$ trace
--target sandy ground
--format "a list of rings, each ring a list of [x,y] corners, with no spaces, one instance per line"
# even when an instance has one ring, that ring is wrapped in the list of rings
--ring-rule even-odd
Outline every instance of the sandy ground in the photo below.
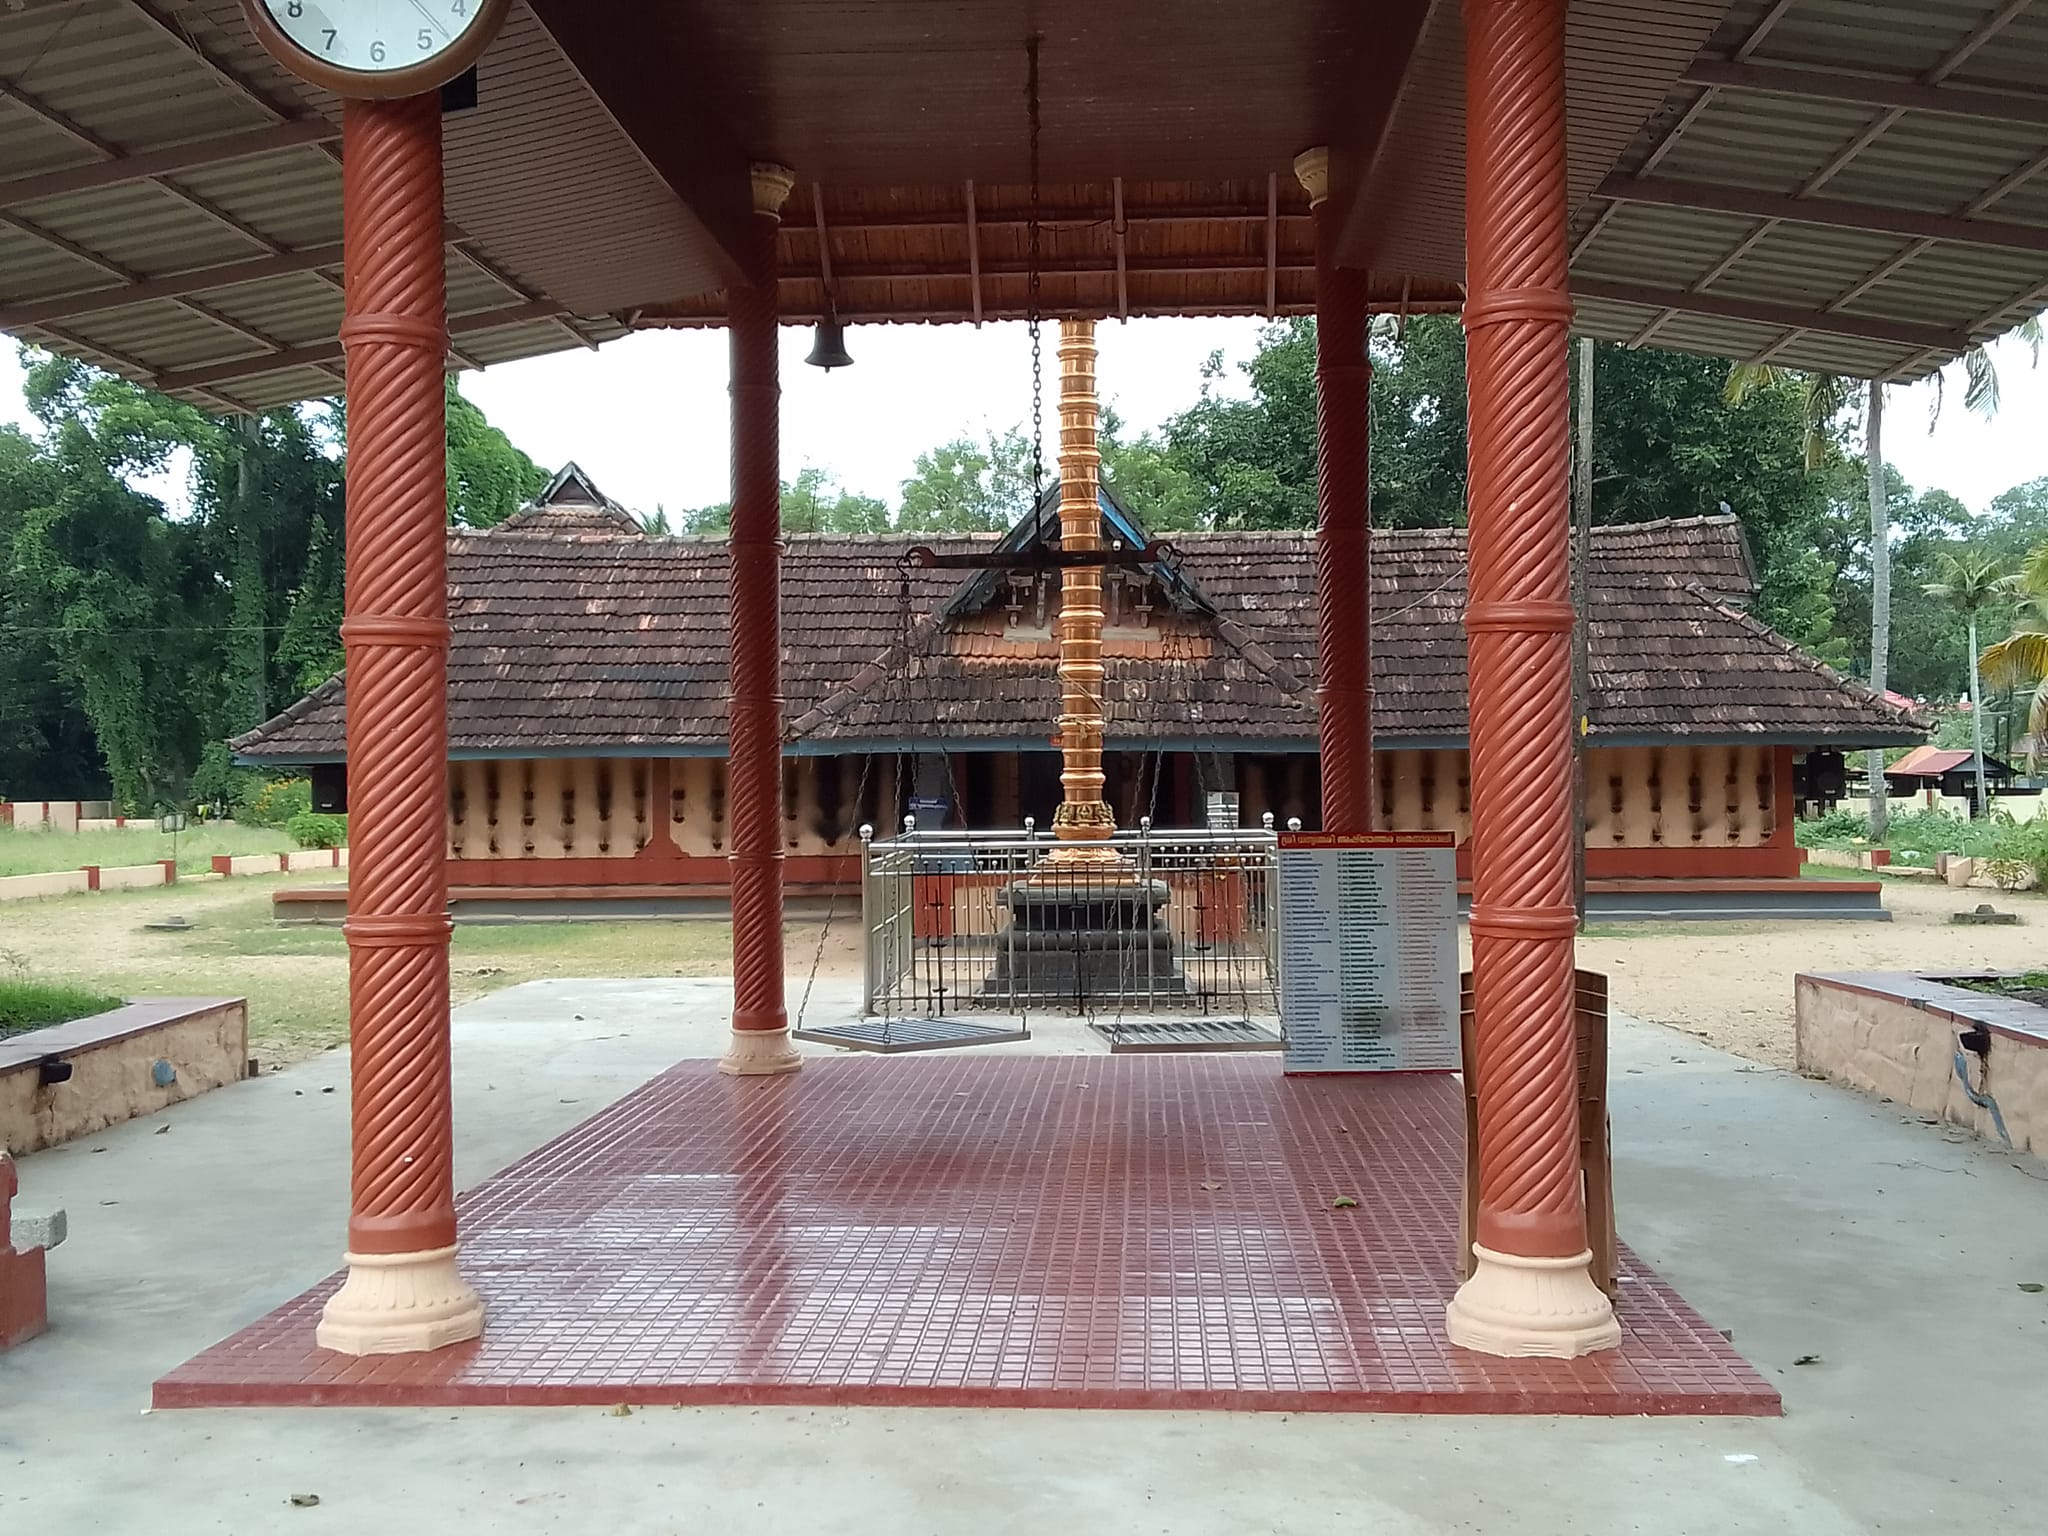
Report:
[[[1731,1053],[1786,1069],[1794,1065],[1794,977],[1799,973],[1867,969],[1907,970],[2040,967],[2048,958],[2048,896],[1980,890],[1958,891],[1936,882],[1886,880],[1883,901],[1894,917],[1891,923],[1796,921],[1773,924],[1678,924],[1597,928],[1580,941],[1580,965],[1609,974],[1613,1006],[1634,1016],[1674,1027]],[[1948,917],[1986,902],[2022,916],[2016,927],[1955,927]]]
[[[1776,924],[1664,924],[1597,927],[1580,942],[1580,964],[1609,974],[1615,1007],[1756,1061],[1787,1069],[1794,1064],[1793,976],[1805,970],[2039,967],[2048,955],[2048,897],[1979,891],[1890,879],[1884,887],[1891,923],[1790,921]],[[268,918],[272,881],[261,878],[10,904],[0,910],[0,968],[122,993],[248,995],[253,1039],[267,1062],[283,1065],[322,1051],[345,1037],[346,957],[337,928],[275,927]],[[676,923],[562,923],[458,928],[451,959],[454,1001],[459,1003],[522,981],[563,976],[713,976],[729,972],[729,924],[694,919]],[[831,912],[792,920],[787,930],[788,1006],[797,1016],[809,983],[858,980],[861,964],[859,915],[848,902]],[[1951,927],[1947,917],[1987,900],[2023,916],[2018,928]],[[174,912],[194,922],[190,934],[151,932],[143,924]]]

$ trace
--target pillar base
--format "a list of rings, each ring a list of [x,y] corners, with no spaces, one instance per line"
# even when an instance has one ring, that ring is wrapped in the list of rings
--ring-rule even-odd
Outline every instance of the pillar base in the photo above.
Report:
[[[460,1276],[455,1246],[408,1254],[347,1254],[348,1274],[341,1288],[325,1305],[315,1338],[321,1348],[355,1356],[428,1352],[480,1336],[485,1312],[481,1298]]]
[[[786,1074],[798,1071],[803,1064],[801,1056],[792,1044],[787,1028],[773,1030],[733,1030],[728,1050],[719,1063],[720,1073],[737,1076]]]
[[[1590,1276],[1590,1250],[1567,1258],[1533,1258],[1499,1252],[1474,1244],[1476,1267],[1447,1308],[1447,1335],[1453,1344],[1482,1353],[1509,1358],[1535,1357],[1569,1359],[1620,1346],[1622,1334],[1610,1301]]]

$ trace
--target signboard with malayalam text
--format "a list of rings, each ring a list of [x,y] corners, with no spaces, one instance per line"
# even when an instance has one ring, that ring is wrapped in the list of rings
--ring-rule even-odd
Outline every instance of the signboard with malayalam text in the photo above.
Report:
[[[1286,1073],[1455,1070],[1460,1066],[1455,840],[1451,833],[1386,833],[1345,836],[1289,832],[1279,837],[1280,1004]]]

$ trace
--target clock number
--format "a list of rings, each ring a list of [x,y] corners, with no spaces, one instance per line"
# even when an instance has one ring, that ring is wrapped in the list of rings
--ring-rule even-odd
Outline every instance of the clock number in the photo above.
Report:
[[[288,16],[295,18],[302,17],[304,8],[303,0],[288,0],[287,11]]]
[[[454,0],[450,8],[453,15],[460,17],[466,16],[467,10],[465,0]]]
[[[417,35],[417,45],[420,51],[425,52],[430,51],[433,46],[433,39],[429,29],[421,28]]]
[[[372,43],[370,49],[370,56],[373,62],[381,63],[385,60],[386,54],[385,44],[380,39]]]
[[[332,52],[336,46],[337,30],[333,28],[324,29],[325,45],[328,51]]]

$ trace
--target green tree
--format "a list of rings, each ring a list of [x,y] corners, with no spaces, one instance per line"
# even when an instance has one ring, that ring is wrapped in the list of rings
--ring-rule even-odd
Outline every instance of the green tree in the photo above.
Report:
[[[74,692],[61,675],[42,595],[18,560],[17,545],[24,514],[31,508],[51,504],[58,494],[57,471],[30,436],[12,427],[0,427],[0,789],[22,798],[69,796],[104,783],[104,768],[93,739],[90,722],[76,706]]]
[[[1103,408],[1099,444],[1101,475],[1121,504],[1142,526],[1156,533],[1202,526],[1203,507],[1199,485],[1161,435],[1146,432],[1127,439],[1123,421],[1112,407]]]
[[[890,531],[889,507],[879,499],[845,490],[822,468],[806,465],[793,481],[783,482],[780,503],[783,530],[792,534],[876,534]]]
[[[1995,562],[1977,554],[1944,552],[1940,558],[1940,579],[1924,584],[1924,593],[1953,607],[1967,622],[1966,668],[1971,720],[1976,814],[1988,814],[1989,802],[1985,773],[1983,729],[1984,701],[1979,673],[1979,619],[1985,610],[2003,601],[2007,571]]]
[[[1225,365],[1220,353],[1212,354],[1202,367],[1200,396],[1196,403],[1167,422],[1161,434],[1179,467],[1192,479],[1200,506],[1199,526],[1214,528],[1305,528],[1314,526],[1316,501],[1315,348],[1313,320],[1294,319],[1265,327],[1253,357],[1239,366],[1251,390],[1247,399],[1221,393]]]
[[[168,518],[160,502],[131,488],[128,478],[162,472],[174,451],[204,434],[199,413],[112,376],[95,373],[68,359],[36,360],[25,378],[24,397],[45,429],[41,452],[51,472],[30,485],[13,533],[13,560],[25,590],[24,616],[48,636],[57,671],[91,726],[117,801],[131,811],[148,811],[176,790],[199,751],[217,703],[219,666],[205,644],[221,612],[217,583],[205,578],[195,557],[195,530]]]
[[[1462,526],[1465,520],[1467,394],[1463,329],[1456,315],[1419,316],[1402,329],[1381,325],[1372,337],[1371,450],[1372,517],[1376,526],[1395,528]]]
[[[450,523],[479,529],[494,526],[528,503],[548,481],[548,475],[500,429],[490,424],[481,410],[461,394],[453,377],[446,384],[447,490]]]
[[[301,693],[309,692],[341,667],[343,658],[339,630],[344,610],[341,533],[325,521],[313,521],[300,584],[290,593],[286,620],[276,649],[275,664],[287,687]]]
[[[902,485],[897,527],[906,532],[972,532],[1005,531],[1023,518],[1032,505],[1031,451],[1028,436],[1015,426],[1002,433],[990,433],[982,442],[962,436],[928,450],[915,460],[913,474]]]

